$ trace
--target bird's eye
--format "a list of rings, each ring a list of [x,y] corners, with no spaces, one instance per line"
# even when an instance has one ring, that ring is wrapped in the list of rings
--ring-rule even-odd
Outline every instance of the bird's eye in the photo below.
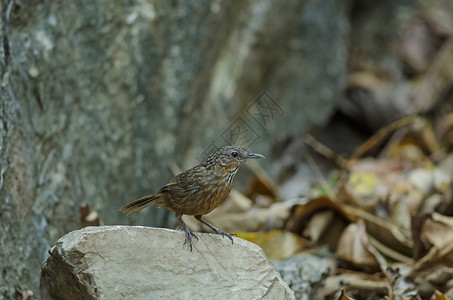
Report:
[[[232,157],[237,158],[239,155],[239,153],[237,152],[233,152],[231,153]]]

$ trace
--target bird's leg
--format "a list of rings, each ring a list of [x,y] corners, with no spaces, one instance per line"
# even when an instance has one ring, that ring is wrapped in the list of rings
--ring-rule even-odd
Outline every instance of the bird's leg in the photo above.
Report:
[[[182,219],[182,217],[181,216],[177,216],[177,218],[182,225],[179,229],[181,230],[181,229],[185,231],[185,239],[184,246],[188,241],[190,246],[190,250],[192,253],[192,236],[196,238],[198,241],[198,238],[190,229],[185,223]]]
[[[196,215],[195,218],[200,222],[204,224],[210,228],[218,234],[222,235],[223,236],[227,236],[231,241],[233,245],[233,240],[232,236],[237,236],[237,234],[235,233],[228,233],[221,231],[217,228],[209,223],[202,219],[202,215]]]

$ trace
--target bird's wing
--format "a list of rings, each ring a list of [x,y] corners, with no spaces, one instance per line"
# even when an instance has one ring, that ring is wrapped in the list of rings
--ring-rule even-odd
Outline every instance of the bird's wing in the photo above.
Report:
[[[196,194],[197,193],[199,189],[199,185],[197,176],[196,175],[194,179],[193,177],[195,176],[189,176],[188,177],[186,173],[181,173],[174,178],[166,185],[161,189],[162,192],[183,193],[185,193],[187,197],[188,196],[192,196]]]
[[[184,187],[181,187],[178,183],[176,177],[175,177],[167,184],[163,187],[161,189],[162,192],[185,192],[185,191]]]

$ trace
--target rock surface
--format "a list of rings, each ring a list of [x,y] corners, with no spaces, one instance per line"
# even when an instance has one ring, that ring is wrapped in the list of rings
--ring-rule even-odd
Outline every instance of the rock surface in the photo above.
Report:
[[[234,238],[234,246],[227,239],[217,235],[199,233],[192,252],[187,245],[183,246],[184,233],[172,230],[146,227],[120,226],[86,227],[88,228],[71,232],[59,239],[56,245],[50,250],[50,256],[43,266],[41,276],[41,299],[135,299],[295,299],[293,293],[259,247],[242,239]]]
[[[290,288],[294,291],[295,296],[300,300],[306,300],[315,299],[318,297],[315,296],[317,288],[321,286],[327,276],[331,273],[334,268],[333,262],[313,255],[303,254],[280,261],[274,261],[275,266],[281,275],[284,281],[289,284]]]

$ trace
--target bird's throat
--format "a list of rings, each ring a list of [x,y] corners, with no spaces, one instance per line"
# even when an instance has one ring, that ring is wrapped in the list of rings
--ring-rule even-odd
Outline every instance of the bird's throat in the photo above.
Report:
[[[233,180],[235,175],[236,175],[237,171],[238,171],[239,167],[236,167],[236,168],[230,171],[229,172],[227,176],[227,181],[230,183],[232,183]]]

